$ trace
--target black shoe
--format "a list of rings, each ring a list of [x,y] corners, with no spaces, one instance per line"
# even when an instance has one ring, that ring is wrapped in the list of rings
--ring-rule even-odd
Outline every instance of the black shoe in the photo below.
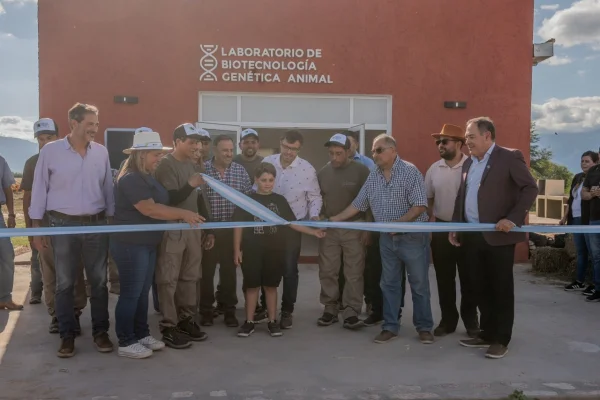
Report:
[[[354,316],[347,318],[344,320],[343,327],[347,329],[353,330],[358,329],[364,326],[363,321],[359,320],[359,318],[355,316]]]
[[[178,327],[181,332],[185,334],[193,341],[203,341],[207,339],[208,335],[202,331],[198,323],[193,320],[192,317],[189,317],[183,320],[178,323]]]
[[[383,319],[380,315],[372,314],[369,316],[364,320],[363,321],[363,325],[369,327],[370,327],[383,323]]]
[[[585,285],[583,283],[576,281],[574,281],[574,282],[570,284],[565,286],[564,289],[566,291],[580,291],[585,289]]]
[[[600,292],[596,292],[596,291],[591,295],[586,297],[586,302],[600,302]]]
[[[338,322],[338,316],[325,312],[324,312],[322,316],[317,320],[317,324],[320,326],[329,326],[333,324],[334,323]]]
[[[268,317],[267,310],[263,308],[257,308],[254,314],[254,321],[256,324],[263,323],[268,321]]]
[[[239,322],[235,314],[235,311],[226,311],[225,314],[224,318],[224,322],[227,327],[237,327],[239,326]]]
[[[215,309],[213,311],[213,317],[216,318],[225,313],[223,306],[221,303],[217,303],[217,305]]]
[[[80,336],[82,333],[82,331],[80,321],[80,317],[79,315],[75,315],[75,319],[76,325],[74,332],[76,336]]]
[[[277,322],[278,321],[272,321],[268,323],[268,329],[271,337],[278,337],[283,335],[283,333],[280,326]]]
[[[192,344],[192,342],[188,335],[184,333],[177,327],[172,327],[164,329],[163,334],[162,340],[166,346],[176,349],[182,349],[190,347]]]
[[[586,296],[590,296],[596,293],[594,285],[589,285],[582,293],[582,295]]]
[[[292,313],[286,311],[282,311],[281,313],[280,324],[280,328],[283,329],[291,329],[293,325],[293,318]]]
[[[52,317],[51,324],[50,322],[49,329],[49,333],[54,334],[60,333],[59,332],[59,328],[58,321],[56,317]]]
[[[243,325],[239,328],[237,335],[239,337],[247,337],[251,335],[254,332],[255,322],[245,321]]]
[[[200,325],[203,326],[213,326],[214,320],[214,315],[212,311],[207,311],[209,312],[202,312],[200,315]]]
[[[436,327],[433,333],[435,337],[442,337],[455,332],[455,327],[454,329],[450,329],[449,327],[444,324],[440,323],[438,327]]]

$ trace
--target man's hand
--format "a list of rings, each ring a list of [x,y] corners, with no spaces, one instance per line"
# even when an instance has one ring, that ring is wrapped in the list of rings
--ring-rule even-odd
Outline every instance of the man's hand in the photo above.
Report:
[[[507,233],[511,231],[516,225],[511,221],[507,219],[501,219],[496,225],[496,229],[497,231],[501,231]]]
[[[15,215],[13,214],[9,214],[7,221],[7,227],[10,228],[15,228],[16,226],[16,222]]]
[[[449,235],[449,241],[452,245],[456,247],[460,247],[461,245],[458,239],[458,236],[456,232],[450,232]]]
[[[322,219],[318,216],[314,216],[309,219],[312,221],[318,221]]]
[[[205,183],[200,173],[195,173],[197,174],[192,175],[188,181],[188,183],[191,187],[196,188]]]
[[[559,221],[559,225],[565,225],[567,222],[567,217],[566,215]]]
[[[372,243],[372,233],[368,231],[364,231],[361,233],[361,237],[360,239],[363,246],[370,246]]]
[[[215,243],[215,235],[213,234],[209,234],[204,238],[203,249],[206,250],[210,250],[214,247]]]
[[[591,188],[590,193],[592,197],[600,197],[600,187],[596,186],[595,186]]]
[[[34,248],[40,252],[41,252],[48,248],[48,239],[44,236],[35,236],[33,239],[33,244]]]
[[[233,256],[234,260],[234,264],[237,266],[241,266],[242,260],[242,252],[239,250],[234,250],[234,254]]]

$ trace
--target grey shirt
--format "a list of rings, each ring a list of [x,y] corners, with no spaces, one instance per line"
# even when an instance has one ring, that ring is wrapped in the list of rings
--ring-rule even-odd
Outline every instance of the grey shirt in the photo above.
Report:
[[[239,154],[233,158],[233,161],[243,166],[247,172],[250,178],[250,182],[254,182],[254,174],[257,167],[262,163],[264,158],[261,156],[257,155],[254,160],[248,161],[240,154]]]
[[[5,159],[0,155],[0,185],[2,190],[0,190],[0,205],[6,204],[6,197],[3,189],[10,188],[15,182],[14,177]]]

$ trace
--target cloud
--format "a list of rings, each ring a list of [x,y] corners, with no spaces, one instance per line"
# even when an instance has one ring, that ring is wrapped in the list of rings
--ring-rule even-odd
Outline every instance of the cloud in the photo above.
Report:
[[[0,116],[0,136],[11,137],[32,141],[33,141],[33,125],[36,119],[27,119],[17,116]]]
[[[583,77],[586,73],[588,71],[582,70],[578,70],[577,73],[579,76]]]
[[[575,2],[568,8],[556,12],[553,16],[548,19],[544,19],[541,26],[538,31],[538,35],[545,39],[556,38],[556,44],[566,47],[571,47],[579,45],[588,45],[595,49],[600,49],[600,7],[600,0],[580,0]]]
[[[552,98],[543,104],[532,104],[532,120],[536,122],[536,127],[541,130],[563,133],[578,133],[600,131],[600,96],[592,97],[574,97],[563,99]]]
[[[559,4],[550,4],[548,5],[542,5],[539,7],[543,10],[556,10],[560,7]]]
[[[554,56],[540,63],[540,65],[557,66],[564,65],[572,63],[572,60],[567,56],[562,57],[558,56]]]
[[[18,1],[12,0],[0,0],[0,34],[5,33],[11,34],[18,38],[33,39],[37,39],[37,2],[29,0],[22,0]]]

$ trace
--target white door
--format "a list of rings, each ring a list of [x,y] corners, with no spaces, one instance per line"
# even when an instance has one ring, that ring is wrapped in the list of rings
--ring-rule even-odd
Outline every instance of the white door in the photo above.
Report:
[[[200,122],[196,122],[196,128],[201,128],[207,130],[210,134],[212,139],[220,135],[225,135],[229,137],[233,140],[234,144],[234,155],[237,155],[239,152],[239,148],[238,144],[240,140],[240,137],[242,129],[239,125],[220,124]],[[212,156],[212,147],[211,149],[211,158]]]
[[[348,131],[355,132],[359,132],[359,150],[358,152],[362,155],[366,154],[365,153],[365,124],[361,124],[359,125],[353,126],[348,129]]]

